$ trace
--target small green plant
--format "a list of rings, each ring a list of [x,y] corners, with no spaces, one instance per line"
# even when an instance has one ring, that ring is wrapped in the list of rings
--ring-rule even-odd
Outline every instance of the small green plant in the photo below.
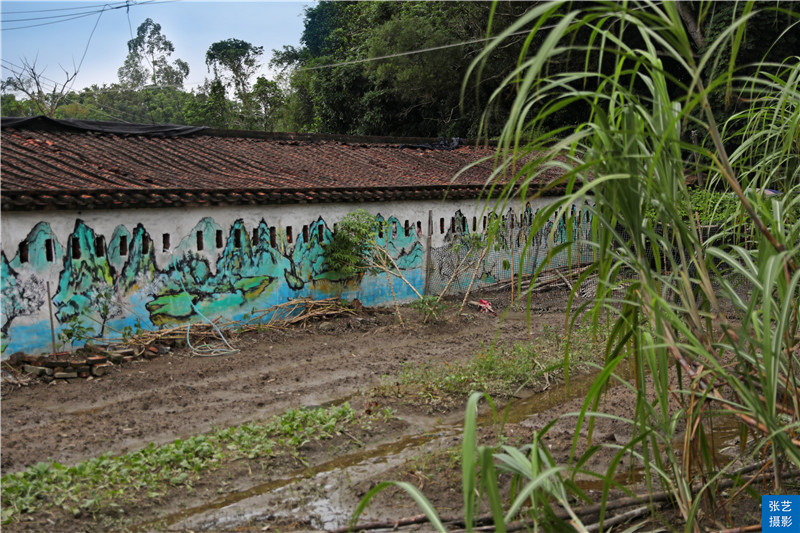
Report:
[[[429,295],[423,295],[422,297],[412,302],[411,307],[424,315],[424,321],[432,320],[437,321],[441,319],[448,306],[447,304],[436,297]]]
[[[67,344],[74,348],[75,342],[85,342],[91,338],[91,328],[84,326],[82,320],[82,315],[81,313],[71,316],[59,332],[59,340],[63,346]]]
[[[123,503],[131,503],[144,496],[155,498],[176,487],[191,490],[199,475],[204,471],[238,459],[263,460],[284,454],[304,462],[300,448],[311,442],[332,438],[351,426],[361,426],[386,419],[386,413],[376,413],[372,416],[359,416],[348,403],[336,407],[292,410],[261,423],[252,422],[157,446],[152,443],[142,450],[118,456],[107,454],[70,466],[52,462],[41,462],[21,472],[2,476],[2,525],[13,523],[23,514],[36,512],[43,508],[56,507],[78,516],[84,511],[93,513],[114,508]]]
[[[132,326],[127,325],[123,327],[121,334],[122,340],[126,343],[142,334],[143,330],[141,322],[141,319],[137,319],[135,324]]]
[[[325,259],[331,271],[339,273],[344,278],[349,278],[357,276],[369,268],[370,243],[374,241],[379,228],[376,218],[365,210],[360,209],[346,215],[339,223],[331,241],[324,248]]]

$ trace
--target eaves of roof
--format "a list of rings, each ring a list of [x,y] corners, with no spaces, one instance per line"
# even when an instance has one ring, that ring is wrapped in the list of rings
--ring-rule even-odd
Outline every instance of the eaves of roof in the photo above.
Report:
[[[372,202],[479,198],[488,194],[485,186],[494,168],[495,149],[489,146],[461,145],[436,139],[407,139],[298,134],[274,134],[166,126],[126,125],[40,119],[2,122],[2,189],[0,193],[2,210],[90,209],[230,205],[253,205],[340,202]],[[551,182],[555,176],[543,176],[539,185]]]

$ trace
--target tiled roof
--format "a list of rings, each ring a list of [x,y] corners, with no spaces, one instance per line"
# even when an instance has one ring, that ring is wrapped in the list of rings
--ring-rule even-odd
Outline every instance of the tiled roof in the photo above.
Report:
[[[287,134],[266,134],[205,130],[169,137],[156,134],[122,133],[74,128],[43,119],[13,125],[4,123],[1,143],[2,209],[7,210],[212,205],[401,200],[478,197],[493,169],[494,148],[467,145],[448,150],[428,149],[413,145],[425,140],[341,137]],[[471,164],[475,165],[456,177],[459,171]]]

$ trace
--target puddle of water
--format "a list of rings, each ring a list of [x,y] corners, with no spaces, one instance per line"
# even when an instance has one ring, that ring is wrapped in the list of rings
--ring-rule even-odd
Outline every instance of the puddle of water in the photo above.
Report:
[[[101,406],[97,407],[72,411],[65,413],[73,416],[77,416],[94,414],[98,413],[103,410],[106,406]]]

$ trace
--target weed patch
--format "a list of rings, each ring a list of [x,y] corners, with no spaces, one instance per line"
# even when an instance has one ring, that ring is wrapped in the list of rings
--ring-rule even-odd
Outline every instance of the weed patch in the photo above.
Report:
[[[112,512],[143,497],[157,498],[173,487],[182,486],[190,491],[202,471],[219,467],[223,463],[243,459],[273,459],[285,454],[302,462],[301,447],[312,442],[331,438],[351,427],[358,427],[387,420],[385,411],[370,416],[359,415],[348,403],[338,407],[292,410],[261,423],[249,423],[224,429],[159,446],[152,444],[139,451],[117,456],[106,454],[69,467],[56,462],[41,462],[19,473],[2,476],[2,521],[3,525],[16,521],[22,514],[35,512],[50,507],[57,507],[77,517],[85,513]]]
[[[370,397],[390,398],[408,404],[422,404],[434,409],[448,409],[461,402],[473,392],[484,392],[494,397],[507,398],[515,395],[520,389],[534,387],[559,379],[563,372],[565,339],[550,329],[545,329],[544,333],[534,341],[525,343],[514,343],[512,347],[501,344],[494,346],[482,346],[474,357],[466,361],[457,363],[439,362],[420,365],[405,365],[399,374],[392,376],[383,376],[379,385],[367,392]],[[579,370],[590,362],[602,362],[600,347],[604,341],[604,332],[594,333],[588,327],[574,331],[570,346],[570,369]]]

